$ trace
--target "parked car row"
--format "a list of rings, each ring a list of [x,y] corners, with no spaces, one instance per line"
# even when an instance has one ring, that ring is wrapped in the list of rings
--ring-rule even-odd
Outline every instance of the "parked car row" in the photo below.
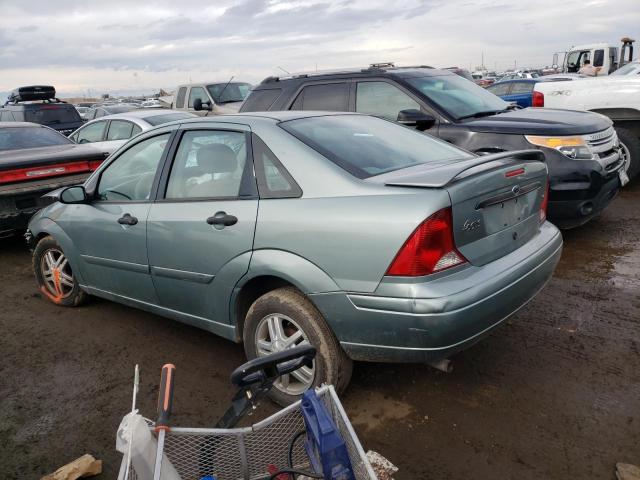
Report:
[[[34,272],[43,296],[61,306],[77,306],[92,294],[179,320],[243,343],[249,359],[309,342],[319,349],[314,363],[279,381],[272,394],[276,402],[289,403],[311,386],[332,382],[340,391],[349,383],[352,361],[426,362],[443,369],[449,356],[476,342],[534,297],[550,278],[561,255],[562,238],[557,228],[575,228],[601,213],[628,180],[624,152],[611,119],[597,113],[543,108],[519,108],[449,70],[376,64],[363,69],[269,77],[253,88],[241,81],[179,85],[172,110],[138,110],[101,117],[87,123],[68,138],[95,152],[114,152],[80,185],[68,186],[46,194],[51,204],[33,215],[26,235],[34,251]],[[582,82],[556,81],[533,85],[577,84]]]

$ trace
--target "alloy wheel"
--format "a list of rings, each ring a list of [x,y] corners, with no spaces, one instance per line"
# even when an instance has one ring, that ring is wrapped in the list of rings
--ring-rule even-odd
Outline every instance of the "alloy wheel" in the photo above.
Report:
[[[309,344],[306,334],[296,322],[288,316],[276,313],[268,315],[261,319],[256,329],[255,342],[257,355],[262,356],[300,346]],[[315,360],[310,367],[304,366],[293,372],[282,376],[273,384],[276,388],[289,395],[300,395],[312,385],[315,377]]]
[[[58,249],[53,248],[47,250],[42,256],[40,264],[41,272],[45,287],[50,294],[59,299],[68,297],[72,294],[74,287],[74,281],[72,271],[67,259],[63,253]]]

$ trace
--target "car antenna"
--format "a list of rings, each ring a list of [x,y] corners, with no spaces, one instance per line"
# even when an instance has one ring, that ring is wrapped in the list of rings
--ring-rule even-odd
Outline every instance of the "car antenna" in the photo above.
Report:
[[[277,68],[281,70],[286,73],[286,74],[291,75],[291,73],[282,67],[281,66],[277,66]]]
[[[219,102],[219,103],[223,103],[219,100],[222,98],[222,95],[225,90],[232,80],[233,80],[234,76],[232,75],[228,82],[225,85],[218,96]]]

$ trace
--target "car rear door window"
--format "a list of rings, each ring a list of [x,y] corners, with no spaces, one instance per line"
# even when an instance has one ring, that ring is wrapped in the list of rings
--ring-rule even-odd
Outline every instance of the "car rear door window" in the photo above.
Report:
[[[313,110],[336,111],[348,111],[348,97],[349,85],[346,83],[337,83],[314,85],[309,85],[303,88],[291,107],[291,110]]]
[[[217,130],[185,131],[178,147],[169,177],[165,199],[215,198],[238,198],[246,176],[247,166],[247,144],[245,132]]]
[[[528,94],[532,92],[534,86],[534,82],[514,82],[513,85],[511,92],[512,95],[519,94]]]
[[[181,87],[178,92],[176,102],[176,108],[183,108],[186,94],[186,87]]]
[[[511,83],[503,82],[501,83],[497,83],[487,88],[488,91],[498,96],[503,96],[508,94]]]
[[[361,82],[357,84],[356,103],[356,111],[376,116],[397,122],[398,115],[400,111],[409,109],[416,110],[420,110],[420,105],[408,95],[395,86],[385,82]]]
[[[106,139],[109,141],[114,140],[122,140],[131,138],[134,125],[132,122],[121,120],[112,120],[110,123]]]
[[[106,121],[99,121],[87,125],[81,129],[75,134],[73,139],[75,142],[80,144],[85,143],[90,143],[103,141],[105,128],[107,123]]]
[[[195,100],[199,98],[203,103],[209,102],[209,98],[205,91],[203,87],[192,87],[189,94],[188,107],[193,108]]]
[[[254,112],[255,111],[268,111],[269,109],[280,95],[283,89],[276,89],[254,90],[247,98],[240,111]]]
[[[119,202],[144,201],[149,199],[157,169],[171,134],[166,133],[142,141],[129,148],[116,158],[101,174],[97,191],[97,199],[103,201]]]

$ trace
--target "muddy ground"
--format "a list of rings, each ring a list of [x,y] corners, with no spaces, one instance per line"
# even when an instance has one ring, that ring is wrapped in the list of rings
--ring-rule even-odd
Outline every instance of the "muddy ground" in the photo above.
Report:
[[[484,341],[456,357],[454,373],[446,374],[421,365],[356,364],[351,388],[342,399],[365,447],[382,452],[402,469],[396,479],[614,479],[615,462],[640,463],[640,181],[623,192],[597,221],[565,234],[565,250],[555,277],[537,298]],[[200,330],[116,304],[95,299],[84,308],[66,309],[51,305],[37,294],[25,245],[20,240],[0,241],[0,479],[36,479],[88,451],[104,461],[103,479],[115,479],[121,458],[114,448],[116,427],[130,407],[133,365],[139,363],[142,372],[139,407],[152,418],[160,366],[170,360],[178,366],[174,421],[180,426],[208,426],[223,412],[232,392],[227,380],[233,368],[243,362],[243,348]],[[269,404],[260,413],[275,411]]]

